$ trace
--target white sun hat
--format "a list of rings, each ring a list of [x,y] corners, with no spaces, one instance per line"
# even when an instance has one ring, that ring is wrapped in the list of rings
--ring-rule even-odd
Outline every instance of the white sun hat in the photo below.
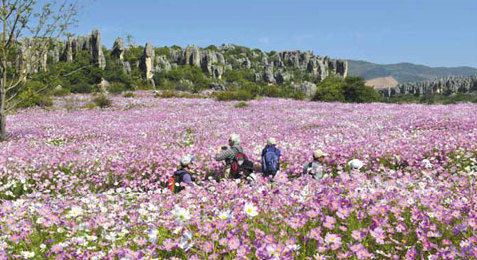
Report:
[[[364,164],[361,160],[357,159],[353,159],[349,161],[348,164],[351,169],[358,169],[358,170],[364,166]]]

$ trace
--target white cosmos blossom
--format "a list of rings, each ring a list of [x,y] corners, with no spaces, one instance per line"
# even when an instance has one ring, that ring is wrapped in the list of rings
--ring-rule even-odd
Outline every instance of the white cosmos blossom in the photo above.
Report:
[[[258,208],[251,203],[246,203],[244,207],[244,212],[249,216],[253,217],[258,215]]]
[[[179,207],[175,209],[174,208],[173,213],[177,221],[182,222],[189,220],[190,220],[191,216],[189,210]]]
[[[67,217],[75,217],[79,216],[83,214],[83,211],[81,207],[77,206],[73,206],[70,211],[67,215]]]
[[[26,251],[22,251],[21,254],[24,258],[29,259],[34,257],[35,255],[35,253],[34,252]]]
[[[229,210],[221,212],[220,212],[218,216],[219,219],[223,220],[232,219],[233,217],[233,216],[230,212]]]

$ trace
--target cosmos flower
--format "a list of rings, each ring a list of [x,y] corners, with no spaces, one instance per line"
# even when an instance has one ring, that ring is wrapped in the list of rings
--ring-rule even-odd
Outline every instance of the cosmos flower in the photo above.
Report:
[[[246,203],[243,209],[243,210],[248,216],[253,217],[257,216],[258,214],[258,208],[251,203]]]

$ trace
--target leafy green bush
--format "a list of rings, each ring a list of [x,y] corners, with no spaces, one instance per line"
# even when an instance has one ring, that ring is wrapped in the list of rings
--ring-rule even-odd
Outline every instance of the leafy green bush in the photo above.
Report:
[[[52,93],[55,96],[59,97],[63,97],[68,95],[71,94],[70,90],[65,88],[61,88],[57,89],[54,89]]]
[[[379,101],[381,97],[379,93],[378,93],[372,88],[365,85],[365,80],[360,77],[348,77],[344,80],[345,82],[343,89],[343,94],[346,102],[355,103],[366,103],[375,102]]]
[[[19,101],[18,106],[18,107],[23,108],[39,106],[42,107],[49,107],[53,105],[53,101],[52,100],[49,96],[43,95],[38,94],[37,92],[31,89],[21,92],[18,96]]]
[[[108,88],[108,91],[114,94],[119,94],[127,90],[126,85],[124,83],[118,82],[111,82]]]
[[[90,84],[83,82],[76,84],[71,86],[71,92],[74,93],[90,93],[98,89],[94,86]]]
[[[240,102],[234,105],[235,108],[241,108],[248,107],[249,105],[249,104],[243,101]]]
[[[93,101],[95,105],[101,108],[103,108],[110,107],[112,104],[112,100],[107,97],[104,95],[99,95],[99,96],[94,98]]]
[[[365,80],[360,77],[348,77],[344,79],[336,76],[331,75],[319,83],[317,85],[317,90],[313,99],[317,101],[332,102],[366,103],[372,102],[376,102],[381,100],[381,96],[372,88],[365,85]]]
[[[332,102],[345,102],[345,99],[343,91],[344,84],[345,84],[343,80],[337,77],[329,76],[322,81],[317,85],[317,89],[313,100],[317,101]]]
[[[127,98],[131,98],[137,96],[132,92],[128,92],[124,94],[123,97]]]
[[[196,94],[193,94],[185,92],[166,91],[162,91],[155,94],[154,97],[159,98],[204,98],[204,96]]]
[[[164,56],[168,57],[170,56],[170,52],[168,47],[158,47],[160,48],[155,48],[155,55],[160,56],[160,55],[164,55]]]
[[[251,100],[255,97],[249,92],[244,90],[240,90],[236,91],[231,91],[215,92],[214,95],[217,101],[229,101],[233,100],[246,101]]]

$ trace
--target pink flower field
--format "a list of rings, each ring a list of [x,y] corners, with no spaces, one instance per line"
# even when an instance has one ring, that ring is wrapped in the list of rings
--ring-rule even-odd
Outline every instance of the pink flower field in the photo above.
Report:
[[[220,102],[209,99],[160,99],[147,92],[138,92],[134,98],[114,97],[112,108],[84,108],[90,97],[78,95],[57,100],[52,110],[28,109],[9,116],[7,130],[11,137],[0,145],[0,259],[326,259],[477,259],[477,188],[475,184],[477,171],[477,106],[470,104],[448,105],[409,105],[324,103],[278,99],[251,100],[246,107],[235,107],[236,102]],[[214,179],[224,166],[214,160],[216,146],[225,145],[231,133],[240,134],[245,152],[259,168],[261,150],[269,137],[274,137],[283,154],[281,171],[272,182],[260,177],[248,184]],[[187,153],[196,157],[194,174],[200,181],[196,187],[173,195],[164,184],[176,169],[180,158]],[[319,181],[299,174],[316,148],[330,154],[325,160],[325,172],[330,176]],[[360,170],[350,170],[346,163],[357,158],[365,163]]]

